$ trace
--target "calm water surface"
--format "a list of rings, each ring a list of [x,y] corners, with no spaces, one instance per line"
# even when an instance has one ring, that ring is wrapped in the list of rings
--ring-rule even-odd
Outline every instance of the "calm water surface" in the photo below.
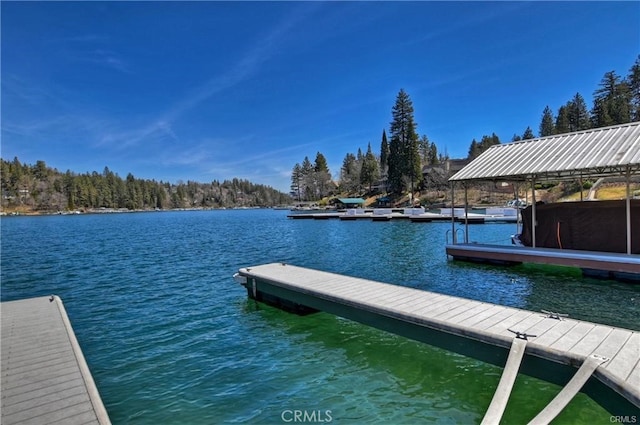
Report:
[[[147,424],[282,423],[285,410],[316,411],[319,418],[342,424],[379,423],[473,424],[481,420],[500,378],[499,368],[323,313],[300,317],[248,301],[244,290],[231,277],[241,267],[271,262],[283,262],[532,310],[544,309],[569,313],[571,317],[640,330],[640,286],[582,278],[578,271],[535,266],[503,268],[448,262],[444,252],[445,233],[451,224],[435,223],[288,220],[286,211],[240,210],[3,218],[1,224],[1,296],[3,301],[57,293],[63,300],[113,424]],[[520,376],[504,417],[504,423],[524,423],[533,417],[561,388],[536,379]],[[610,414],[580,393],[556,422],[576,424],[610,423]],[[508,244],[515,225],[488,224],[471,227],[471,240]]]

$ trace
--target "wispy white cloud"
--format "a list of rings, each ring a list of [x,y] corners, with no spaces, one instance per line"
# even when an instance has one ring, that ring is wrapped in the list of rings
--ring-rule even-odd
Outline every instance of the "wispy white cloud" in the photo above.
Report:
[[[215,75],[207,81],[196,87],[182,99],[177,102],[163,117],[163,120],[171,122],[178,118],[184,113],[217,94],[235,86],[252,76],[260,67],[264,63],[282,48],[282,44],[288,33],[311,13],[316,7],[305,4],[284,18],[266,34],[258,37],[255,45],[245,53],[243,57],[233,66],[228,70],[220,75]]]
[[[71,61],[89,63],[102,67],[107,68],[124,73],[131,73],[131,67],[120,54],[111,48],[111,37],[99,34],[84,34],[79,36],[60,38],[48,40],[48,43],[58,49]]]

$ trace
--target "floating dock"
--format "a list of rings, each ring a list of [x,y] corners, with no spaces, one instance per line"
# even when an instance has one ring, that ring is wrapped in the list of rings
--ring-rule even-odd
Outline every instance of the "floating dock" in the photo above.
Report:
[[[403,210],[391,209],[376,209],[372,210],[364,209],[354,209],[343,212],[330,212],[296,213],[287,215],[287,218],[294,219],[308,219],[319,220],[338,219],[342,221],[354,221],[359,220],[380,221],[403,220],[409,220],[414,223],[441,222],[451,222],[452,220],[450,209],[443,209],[443,213],[425,212],[421,209],[408,209]],[[516,223],[518,218],[516,215],[505,215],[485,214],[469,213],[466,217],[461,214],[454,215],[453,221],[459,223],[477,224],[492,223]]]
[[[1,369],[2,373],[1,390],[1,421],[2,425],[19,424],[111,424],[74,333],[61,300],[56,296],[1,302]]]
[[[524,263],[532,263],[565,266],[581,268],[588,274],[634,281],[640,281],[640,255],[630,254],[547,248],[536,248],[512,245],[494,245],[475,243],[446,244],[446,253],[455,260],[493,263],[510,265]]]
[[[485,418],[490,423],[497,423],[506,404],[511,383],[518,371],[567,387],[537,419],[543,422],[555,416],[579,389],[587,394],[614,415],[638,415],[640,411],[640,332],[566,318],[561,314],[550,312],[535,312],[378,282],[278,263],[241,268],[234,277],[247,289],[250,298],[301,314],[324,311],[503,367],[509,361],[499,387],[502,391],[507,390],[507,395],[497,393]]]

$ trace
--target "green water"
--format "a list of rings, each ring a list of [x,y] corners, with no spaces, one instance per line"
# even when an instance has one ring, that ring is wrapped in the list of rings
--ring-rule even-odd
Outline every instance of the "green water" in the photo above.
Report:
[[[241,267],[277,261],[532,310],[545,309],[568,313],[571,317],[640,330],[640,286],[584,278],[574,270],[525,266],[504,268],[450,262],[444,252],[446,223],[287,220],[286,211],[246,210],[3,218],[1,225],[1,288],[3,301],[55,293],[61,295],[112,422],[143,424],[292,423],[293,411],[314,412],[316,422],[412,424],[416,423],[479,424],[500,378],[500,368],[323,313],[301,317],[248,301],[245,290],[230,277]],[[506,411],[503,423],[527,423],[561,388],[555,385],[520,375]],[[581,393],[556,420],[556,424],[610,424],[611,414]],[[500,224],[474,226],[470,239],[508,244],[512,226]]]

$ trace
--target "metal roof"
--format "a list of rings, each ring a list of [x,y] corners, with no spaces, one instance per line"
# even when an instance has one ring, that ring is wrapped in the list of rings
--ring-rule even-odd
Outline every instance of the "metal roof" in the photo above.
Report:
[[[364,199],[360,198],[338,198],[339,201],[344,204],[364,204],[366,201]]]
[[[640,174],[640,121],[614,126],[587,130],[492,146],[448,180],[453,181],[486,180],[501,180],[518,181],[535,179],[540,180],[551,180],[574,179],[581,177],[601,177],[615,175],[624,175],[627,171],[633,174]]]

